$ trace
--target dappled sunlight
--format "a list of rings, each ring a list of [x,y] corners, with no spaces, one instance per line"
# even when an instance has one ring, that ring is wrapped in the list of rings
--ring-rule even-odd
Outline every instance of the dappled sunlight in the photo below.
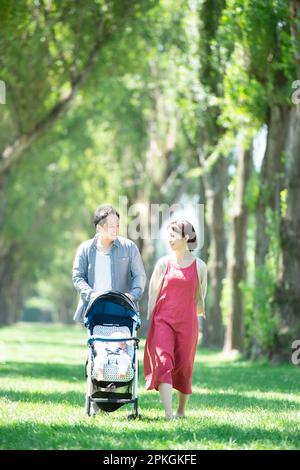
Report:
[[[40,344],[36,337],[37,325],[26,325],[26,331],[29,339],[25,355],[21,346],[16,347],[12,339],[20,334],[20,325],[0,331],[0,339],[5,345],[8,361],[1,363],[0,374],[1,383],[0,394],[0,435],[2,448],[29,449],[180,449],[292,448],[297,448],[298,444],[300,405],[300,390],[298,371],[288,366],[276,366],[225,360],[221,356],[219,351],[198,348],[193,378],[193,392],[190,398],[185,419],[166,422],[158,391],[146,391],[143,374],[143,347],[139,351],[140,374],[139,379],[139,405],[141,418],[133,422],[126,419],[132,408],[127,405],[108,415],[98,415],[93,419],[85,415],[85,369],[86,345],[78,348],[72,346],[72,341],[64,344],[63,337],[70,334],[68,327],[47,327],[47,344],[44,349],[45,357],[40,355]],[[74,343],[80,343],[82,331],[73,329]],[[173,407],[177,404],[177,392],[173,392]],[[78,353],[75,362],[74,351]]]
[[[15,449],[268,449],[300,449],[300,333],[299,310],[300,288],[300,158],[300,67],[298,50],[300,35],[300,0],[211,1],[197,0],[92,0],[79,2],[30,0],[20,2],[4,1],[1,5],[0,64],[0,447]],[[132,400],[132,374],[137,379],[141,420],[126,421],[132,406],[125,406],[113,413],[89,418],[96,395],[114,397],[114,391]],[[172,419],[170,390],[173,385],[190,393],[186,418],[165,423],[164,412]],[[137,339],[121,338],[112,329],[137,336],[141,345],[135,356],[131,346]],[[101,408],[123,405],[123,400],[108,404],[103,397]],[[146,390],[144,372],[148,388],[163,382],[160,392]],[[176,410],[180,396],[174,389],[172,408]],[[182,395],[178,414],[183,416],[185,399]],[[130,359],[139,360],[139,374]],[[126,328],[141,321],[140,329]],[[138,418],[137,399],[133,417]]]

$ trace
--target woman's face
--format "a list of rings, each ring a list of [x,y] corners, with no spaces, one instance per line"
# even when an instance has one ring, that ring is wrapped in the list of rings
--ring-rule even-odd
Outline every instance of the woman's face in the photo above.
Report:
[[[169,227],[168,232],[168,239],[171,249],[175,251],[181,251],[179,250],[187,249],[187,237],[182,239],[180,233],[177,232],[173,230],[172,231],[172,227]]]

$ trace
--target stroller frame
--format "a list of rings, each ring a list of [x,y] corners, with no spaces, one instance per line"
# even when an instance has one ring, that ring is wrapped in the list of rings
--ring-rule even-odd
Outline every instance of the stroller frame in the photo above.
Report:
[[[105,411],[111,412],[126,404],[132,404],[132,412],[127,419],[135,419],[139,417],[138,406],[138,381],[139,369],[138,358],[139,340],[136,336],[136,332],[139,325],[139,313],[135,305],[125,294],[115,291],[107,291],[94,298],[86,310],[84,324],[89,329],[88,346],[89,346],[86,364],[86,376],[87,380],[86,393],[86,412],[88,416],[92,416],[92,409],[93,403],[97,404],[99,408]],[[117,384],[107,383],[106,381],[98,382],[92,377],[93,363],[93,345],[95,341],[109,342],[128,341],[132,341],[134,354],[133,361],[134,378],[127,382],[118,382]],[[122,325],[118,323],[103,323],[110,326],[126,326],[126,319],[132,321],[131,336],[116,339],[93,334],[93,328],[100,323],[93,323],[93,317],[100,318],[119,319]],[[105,300],[110,304],[114,303],[123,308],[118,308],[120,316],[108,313],[105,304]],[[128,393],[116,393],[112,392],[112,384],[114,390],[120,387],[128,387]],[[99,306],[100,313],[97,312],[97,302]],[[99,389],[94,391],[95,384]],[[104,313],[100,310],[104,307]]]

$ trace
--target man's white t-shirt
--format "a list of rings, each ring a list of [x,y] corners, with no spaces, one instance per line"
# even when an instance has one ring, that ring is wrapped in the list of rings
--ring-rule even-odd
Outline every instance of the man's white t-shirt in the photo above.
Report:
[[[102,293],[109,290],[112,290],[111,281],[111,259],[109,254],[102,254],[104,253],[97,248],[96,253],[95,272],[94,285],[93,289],[98,293]]]

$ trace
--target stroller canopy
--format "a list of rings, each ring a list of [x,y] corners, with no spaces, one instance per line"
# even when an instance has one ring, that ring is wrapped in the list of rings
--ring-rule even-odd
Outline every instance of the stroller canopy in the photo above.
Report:
[[[116,322],[123,325],[132,324],[132,322],[138,323],[139,314],[134,304],[124,293],[115,291],[108,291],[93,299],[86,309],[84,322],[85,326],[91,328],[95,325],[101,323],[108,323],[112,324]]]

